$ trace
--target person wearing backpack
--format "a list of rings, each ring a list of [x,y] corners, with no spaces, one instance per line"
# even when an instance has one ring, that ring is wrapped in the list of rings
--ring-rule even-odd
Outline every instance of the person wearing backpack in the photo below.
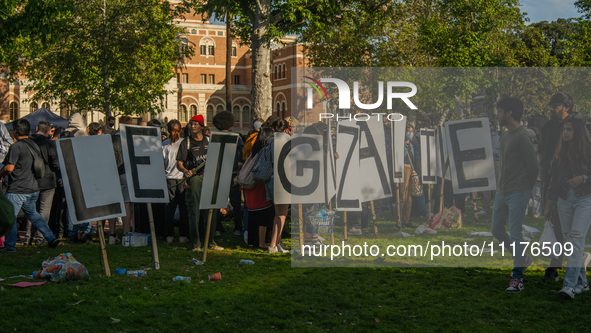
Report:
[[[32,223],[42,234],[47,241],[50,248],[55,248],[59,243],[59,239],[56,238],[48,226],[46,221],[36,210],[35,204],[39,195],[39,186],[35,177],[33,164],[35,159],[41,158],[38,146],[28,138],[30,131],[30,123],[25,119],[19,119],[14,122],[14,135],[17,141],[10,148],[3,162],[4,166],[0,171],[0,180],[7,176],[6,186],[7,185],[6,196],[13,206],[16,215],[22,208],[26,216]],[[16,252],[17,230],[16,222],[6,236],[4,247],[0,248],[0,253]]]
[[[45,175],[41,178],[37,179],[39,190],[39,197],[37,201],[37,210],[44,219],[49,222],[50,213],[56,186],[56,173],[59,172],[59,165],[56,146],[55,142],[47,137],[52,125],[47,120],[42,120],[38,122],[36,134],[31,135],[30,139],[38,145],[45,165]],[[27,224],[26,245],[38,234],[29,221]]]

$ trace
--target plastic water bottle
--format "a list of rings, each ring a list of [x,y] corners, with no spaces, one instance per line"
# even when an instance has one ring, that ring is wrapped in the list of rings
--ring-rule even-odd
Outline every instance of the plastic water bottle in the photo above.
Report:
[[[191,282],[191,278],[189,277],[177,276],[173,278],[173,281],[183,281],[189,283]]]
[[[239,263],[251,265],[254,265],[255,263],[254,261],[246,259],[240,259]]]
[[[127,271],[127,275],[136,276],[143,276],[147,275],[147,272],[144,270],[130,270],[132,271]]]

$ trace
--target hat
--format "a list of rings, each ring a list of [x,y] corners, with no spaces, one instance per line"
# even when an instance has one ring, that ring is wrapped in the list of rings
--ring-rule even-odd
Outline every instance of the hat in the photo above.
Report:
[[[255,130],[259,130],[263,123],[260,121],[255,121],[253,125],[253,127]]]
[[[201,115],[197,115],[193,116],[190,120],[191,121],[197,121],[203,128],[204,126],[204,117]]]

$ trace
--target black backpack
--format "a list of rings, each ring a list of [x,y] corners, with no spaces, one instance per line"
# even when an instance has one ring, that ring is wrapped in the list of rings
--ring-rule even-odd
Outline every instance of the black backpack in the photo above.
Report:
[[[41,179],[45,176],[46,164],[39,148],[36,144],[28,139],[24,139],[23,142],[25,143],[33,158],[32,168],[34,177],[37,179]]]

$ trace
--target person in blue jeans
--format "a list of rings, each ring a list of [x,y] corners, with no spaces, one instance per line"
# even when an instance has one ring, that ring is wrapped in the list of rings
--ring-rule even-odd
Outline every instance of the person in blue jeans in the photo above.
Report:
[[[32,170],[33,160],[33,156],[29,149],[28,144],[39,151],[38,146],[28,138],[30,131],[30,123],[25,119],[19,119],[14,122],[14,135],[17,141],[11,146],[3,162],[4,166],[0,171],[0,179],[6,178],[7,191],[6,196],[13,206],[15,217],[22,208],[26,216],[31,222],[42,234],[48,243],[49,247],[54,248],[59,244],[59,240],[54,236],[46,221],[43,218],[36,210],[36,204],[39,194],[39,187]],[[10,231],[6,235],[4,247],[0,249],[0,253],[12,252],[16,252],[17,230],[17,225],[15,222]]]
[[[591,174],[591,142],[583,120],[575,118],[567,118],[563,124],[561,135],[551,168],[551,180],[544,212],[547,217],[551,216],[552,210],[556,203],[565,241],[565,252],[568,258],[563,286],[558,295],[568,299],[574,299],[575,295],[589,289],[584,258],[585,239],[591,223],[591,182],[589,178]],[[572,253],[567,252],[569,242],[572,247]]]
[[[512,97],[506,97],[497,102],[497,118],[501,125],[508,129],[500,137],[499,179],[497,181],[497,189],[493,209],[492,233],[495,238],[504,244],[505,248],[511,253],[515,253],[513,260],[514,266],[507,291],[514,292],[519,292],[524,289],[523,275],[525,268],[531,264],[532,258],[528,255],[524,255],[523,248],[522,225],[530,195],[538,174],[538,164],[532,143],[526,130],[522,127],[520,122],[523,111],[523,104],[519,99]],[[505,227],[509,221],[510,235],[506,232]]]

